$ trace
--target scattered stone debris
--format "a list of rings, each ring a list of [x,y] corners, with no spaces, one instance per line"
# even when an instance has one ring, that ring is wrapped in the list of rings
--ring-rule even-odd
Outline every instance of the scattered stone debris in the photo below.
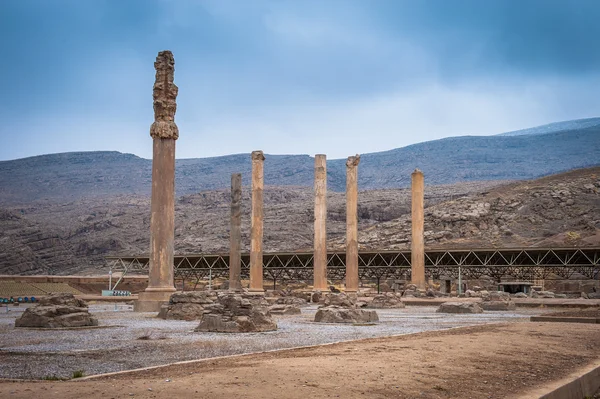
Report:
[[[311,302],[315,303],[319,303],[321,302],[322,294],[320,291],[316,291],[311,294]]]
[[[484,297],[488,295],[489,295],[489,291],[481,289],[479,288],[481,287],[475,287],[480,289],[476,290],[466,290],[465,293],[465,297],[469,298],[470,297]]]
[[[412,284],[408,284],[402,294],[402,296],[407,297],[411,297],[434,298],[448,296],[448,295],[441,292],[432,288],[427,288],[424,293],[418,289],[416,285]]]
[[[366,304],[366,308],[384,309],[393,308],[404,308],[405,304],[401,300],[401,294],[391,293],[385,293],[383,294],[376,295],[370,303]]]
[[[433,288],[428,288],[426,291],[426,292],[425,296],[431,298],[445,297],[449,295],[447,294],[445,294],[440,291],[432,289]]]
[[[216,302],[217,294],[213,291],[192,291],[190,292],[182,292],[174,293],[171,297],[168,305],[163,305],[158,315],[159,318],[170,320],[184,320],[188,321],[201,319],[204,313],[204,306]]]
[[[282,305],[293,305],[298,307],[307,305],[307,301],[304,299],[297,297],[291,296],[287,296],[289,297],[282,297],[278,298],[275,302],[275,304]]]
[[[534,291],[536,290],[532,291],[532,298],[554,298],[556,297],[554,292],[548,291]]]
[[[278,304],[274,304],[276,305],[272,305],[269,309],[271,314],[274,315],[290,315],[301,314],[301,310],[300,307],[294,305]]]
[[[516,304],[511,299],[509,293],[497,291],[498,292],[492,292],[485,296],[482,301],[481,306],[483,310],[494,311],[509,311],[516,310]]]
[[[74,297],[74,295],[69,293],[53,293],[40,299],[38,305],[26,309],[20,318],[15,320],[15,327],[59,328],[94,326],[98,326],[98,320],[89,313],[87,304],[82,300]]]
[[[421,295],[416,285],[414,284],[408,284],[405,288],[405,289],[402,295],[406,297],[420,297]]]
[[[277,325],[273,320],[267,307],[267,303],[263,297],[258,295],[253,295],[230,293],[218,293],[216,303],[204,305],[204,313],[199,325],[194,331],[207,332],[224,332],[233,333],[273,331],[277,330]]]
[[[366,310],[358,308],[355,297],[342,293],[328,293],[322,297],[322,304],[315,315],[314,322],[333,323],[369,323],[379,321],[377,313],[372,310]]]
[[[446,302],[441,304],[437,311],[439,313],[453,313],[457,314],[470,313],[483,313],[483,310],[479,304],[475,302]]]

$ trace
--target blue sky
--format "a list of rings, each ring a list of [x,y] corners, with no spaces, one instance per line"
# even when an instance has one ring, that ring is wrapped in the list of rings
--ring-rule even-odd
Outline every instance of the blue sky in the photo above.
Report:
[[[153,62],[158,51],[168,49],[174,52],[176,66],[175,81],[179,88],[177,123],[180,129],[177,152],[178,159],[250,152],[257,149],[276,154],[325,153],[330,158],[380,151],[449,136],[494,134],[562,120],[600,116],[600,1],[592,0],[295,0],[45,0],[0,0],[0,73],[4,80],[0,94],[0,161],[54,152],[114,150],[151,158]]]

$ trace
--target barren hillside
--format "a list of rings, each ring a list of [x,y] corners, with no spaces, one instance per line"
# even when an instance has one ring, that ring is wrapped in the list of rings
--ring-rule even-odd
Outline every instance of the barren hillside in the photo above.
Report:
[[[600,245],[600,168],[589,168],[529,181],[511,182],[476,182],[437,186],[426,186],[426,244],[430,247],[561,245],[559,246]],[[150,200],[145,196],[122,196],[80,199],[66,203],[43,202],[1,208],[0,216],[0,274],[71,273],[97,273],[105,270],[104,256],[119,254],[146,254],[149,247]],[[180,197],[176,204],[176,252],[227,252],[229,236],[229,190],[212,190]],[[267,187],[265,194],[265,251],[312,250],[313,197],[312,189],[303,187]],[[383,249],[408,248],[410,243],[410,191],[406,189],[365,190],[359,193],[359,239],[361,248]],[[328,236],[331,249],[343,249],[345,234],[345,205],[343,193],[329,192],[328,197]],[[243,188],[242,236],[244,249],[249,250],[250,197],[248,187]]]
[[[474,247],[581,246],[600,245],[600,168],[588,168],[528,181],[522,181],[501,185],[484,192],[432,205],[425,209],[425,233],[426,245],[430,247]],[[360,248],[397,248],[408,247],[410,236],[410,215],[406,214],[397,219],[377,224],[364,229],[359,234]],[[341,247],[344,241],[336,240],[335,247]]]

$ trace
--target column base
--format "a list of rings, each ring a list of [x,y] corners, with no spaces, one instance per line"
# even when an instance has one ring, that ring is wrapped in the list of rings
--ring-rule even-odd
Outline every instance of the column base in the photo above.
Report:
[[[172,291],[158,290],[148,290],[141,292],[138,296],[138,300],[134,301],[134,305],[133,312],[159,312],[163,304],[168,304],[171,296],[175,291],[174,287]]]

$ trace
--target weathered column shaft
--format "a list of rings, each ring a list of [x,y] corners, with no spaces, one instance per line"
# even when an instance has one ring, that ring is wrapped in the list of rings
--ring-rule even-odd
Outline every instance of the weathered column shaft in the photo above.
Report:
[[[176,98],[179,90],[174,83],[174,57],[170,51],[160,51],[154,64],[156,70],[155,81],[153,89],[153,103],[155,119],[150,129],[150,135],[153,140],[152,180],[150,237],[149,284],[145,291],[141,293],[134,305],[134,311],[158,311],[163,303],[168,302],[171,293],[175,291],[174,282],[174,218],[175,180],[175,142],[179,136],[178,128],[174,120],[176,109]]]
[[[315,194],[314,217],[314,278],[313,289],[323,291],[327,289],[327,253],[326,230],[327,207],[326,200],[327,189],[326,185],[327,181],[326,164],[326,155],[320,154],[315,155],[315,177],[314,186]]]
[[[263,251],[262,247],[263,235],[263,198],[264,176],[264,162],[265,158],[262,151],[254,151],[251,156],[252,158],[252,199],[251,222],[251,237],[250,260],[250,291],[264,291],[263,284]]]
[[[153,140],[152,183],[151,206],[151,253],[149,265],[149,285],[146,291],[175,291],[174,284],[173,258],[174,254],[174,209],[175,187],[175,142],[179,136],[178,128],[174,121],[176,110],[176,100],[178,89],[174,82],[174,57],[170,51],[163,51],[158,54],[154,65],[156,70],[153,92],[155,120],[150,129],[150,134]]]
[[[346,164],[346,229],[347,236],[346,243],[346,292],[354,292],[358,291],[359,276],[358,269],[358,212],[357,207],[358,193],[357,170],[360,159],[360,155],[348,157]]]
[[[175,155],[175,140],[155,138],[153,144],[152,179],[151,210],[151,224],[149,276],[149,284],[146,291],[175,291],[174,284],[173,260],[174,254],[174,202],[175,198],[174,187]]]
[[[426,289],[424,257],[425,253],[424,248],[424,178],[423,174],[420,170],[416,169],[411,175],[412,179],[411,189],[412,191],[412,232],[411,255],[411,274],[412,278],[411,282],[416,285],[420,289]]]
[[[229,266],[230,270],[229,290],[234,291],[239,291],[242,289],[241,284],[241,210],[242,188],[242,178],[240,173],[231,174],[231,215],[230,238],[230,262]]]

